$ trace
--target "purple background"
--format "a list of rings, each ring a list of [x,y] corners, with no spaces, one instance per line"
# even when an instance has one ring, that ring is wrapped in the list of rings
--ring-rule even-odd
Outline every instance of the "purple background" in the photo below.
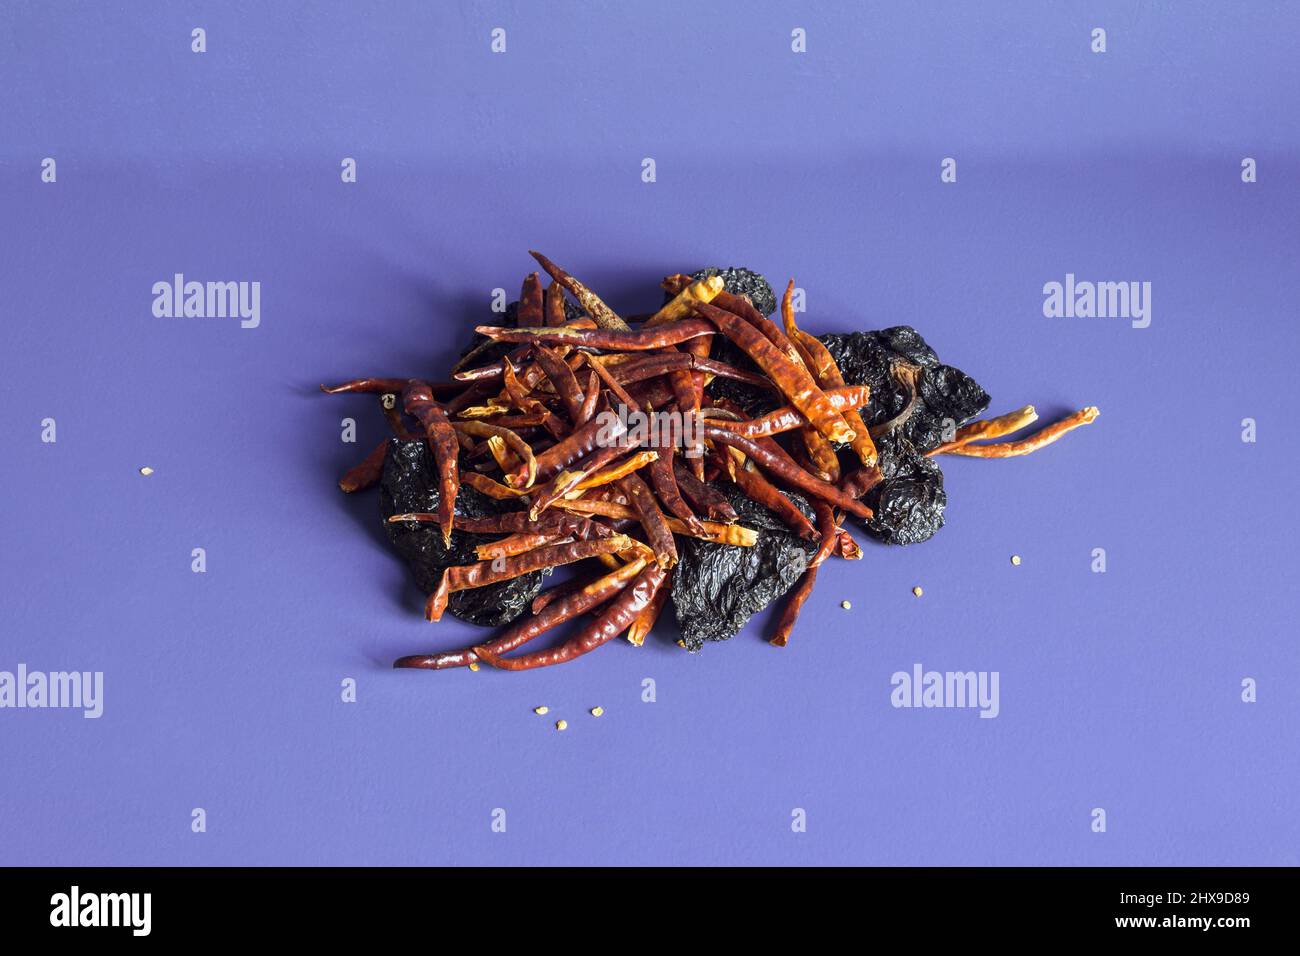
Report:
[[[745,14],[695,2],[644,5],[556,4],[21,4],[0,8],[0,171],[4,469],[0,668],[104,670],[105,713],[0,710],[0,864],[538,863],[1297,864],[1297,686],[1293,402],[1300,209],[1300,14],[1294,4],[982,4],[746,6]],[[974,373],[1001,412],[1031,402],[1047,417],[1096,403],[1100,421],[1036,456],[1013,461],[947,460],[948,525],[931,543],[828,564],[788,649],[768,647],[762,618],[732,641],[689,656],[658,633],[639,651],[622,642],[570,666],[522,674],[392,672],[391,659],[483,633],[453,620],[429,626],[404,569],[380,544],[374,493],[348,500],[334,484],[385,432],[372,401],[320,396],[316,384],[360,374],[441,374],[498,285],[515,295],[532,247],[548,251],[628,314],[653,308],[665,272],[740,263],[808,290],[806,326],[817,331],[915,324],[945,359]],[[889,676],[913,666],[1001,672],[1001,715],[891,708]],[[152,317],[150,286],[178,271],[198,280],[260,280],[263,324]],[[1042,285],[1070,272],[1083,279],[1152,281],[1153,323],[1042,317]],[[1108,29],[1109,53],[1089,52],[1092,27]],[[358,159],[359,182],[340,183],[341,157]],[[358,444],[338,440],[345,415],[359,419]],[[207,28],[208,53],[189,52],[191,27]],[[1259,183],[1239,181],[1243,156],[1258,159]],[[1244,676],[1259,680],[1259,703],[1239,701]],[[208,573],[190,573],[191,548],[207,548]],[[508,29],[508,53],[488,51],[494,26]],[[58,444],[40,443],[43,417],[58,419]],[[958,183],[939,182],[944,156],[958,159]],[[358,703],[339,702],[342,678],[358,680]],[[58,183],[39,181],[44,156],[58,159]],[[1092,548],[1107,549],[1109,572],[1090,573]],[[190,832],[191,808],[207,809],[208,833]],[[1108,833],[1090,832],[1091,808],[1107,809]],[[795,26],[808,30],[808,53],[789,51]],[[644,156],[657,159],[658,182],[640,182]],[[657,703],[640,702],[642,678],[657,680]],[[793,807],[808,811],[808,832],[791,833]],[[490,832],[494,807],[508,810],[507,833]],[[1258,419],[1258,443],[1239,439],[1246,416]]]

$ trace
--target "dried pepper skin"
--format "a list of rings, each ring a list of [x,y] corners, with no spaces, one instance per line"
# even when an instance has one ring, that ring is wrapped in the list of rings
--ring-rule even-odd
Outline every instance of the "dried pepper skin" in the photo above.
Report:
[[[438,476],[433,457],[424,442],[391,439],[380,485],[380,511],[390,544],[409,565],[417,586],[426,594],[434,592],[446,567],[477,562],[476,547],[494,540],[495,536],[453,531],[450,547],[444,545],[438,524],[407,522],[388,523],[391,515],[415,512],[436,512],[440,498]],[[450,597],[447,610],[458,618],[483,626],[497,626],[511,622],[526,612],[541,587],[543,572],[532,572],[521,577],[473,589],[455,592]],[[484,517],[511,509],[463,484],[456,499],[456,515],[474,518]]]
[[[717,276],[723,279],[725,291],[734,295],[744,295],[748,297],[755,308],[765,316],[771,316],[777,309],[777,298],[773,289],[763,275],[748,269],[739,267],[722,268],[705,268],[690,275],[693,281]]]
[[[990,396],[972,379],[962,371],[951,366],[939,364],[923,369],[918,379],[918,389],[923,408],[918,404],[903,429],[905,435],[920,452],[928,452],[953,436],[956,428],[983,413],[990,405]]]
[[[863,501],[874,510],[873,518],[861,523],[869,535],[885,544],[907,545],[929,540],[943,525],[947,501],[942,470],[932,459],[927,458],[905,437],[895,432],[882,437],[877,443],[879,454],[878,466],[885,478],[864,495]]]
[[[798,581],[817,550],[817,544],[798,537],[778,516],[749,498],[732,484],[723,481],[710,486],[724,496],[738,514],[740,523],[757,531],[757,542],[751,547],[740,547],[687,538],[679,538],[679,561],[674,571],[671,598],[684,645],[692,652],[700,650],[705,642],[726,640],[740,631],[752,615],[789,591]],[[812,522],[817,518],[806,500],[796,493],[782,492]]]

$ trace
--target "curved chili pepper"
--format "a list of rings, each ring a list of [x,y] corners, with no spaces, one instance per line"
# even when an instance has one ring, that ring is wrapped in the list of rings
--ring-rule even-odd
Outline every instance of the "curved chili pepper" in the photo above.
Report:
[[[475,547],[475,557],[481,561],[510,557],[524,553],[546,545],[564,543],[572,538],[551,532],[522,532]]]
[[[579,515],[564,513],[548,513],[534,520],[524,512],[507,512],[479,517],[457,517],[457,526],[465,532],[487,534],[516,534],[528,532],[547,532],[562,536],[569,535],[579,538],[608,537],[613,532],[606,526]],[[392,515],[387,523],[398,523],[408,521],[435,523],[440,519],[433,513],[416,512]]]
[[[781,647],[786,646],[800,611],[813,589],[818,571],[817,567],[810,567],[801,577],[795,587],[789,594],[777,620],[773,635],[769,640],[770,644]]]
[[[580,615],[606,601],[616,594],[646,566],[648,560],[635,557],[632,561],[599,578],[559,595],[544,607],[534,609],[534,616],[517,622],[503,634],[483,645],[495,654],[500,655],[516,649],[548,630]],[[428,655],[415,655],[401,658],[394,663],[395,668],[443,669],[468,665],[479,660],[472,646],[458,650]]]
[[[737,448],[757,463],[783,480],[806,492],[829,502],[850,513],[869,520],[874,514],[869,507],[849,496],[835,486],[822,481],[809,474],[787,458],[783,458],[771,450],[748,438],[713,425],[705,425],[702,429],[703,437],[712,441]]]
[[[691,313],[691,302],[696,301],[710,302],[725,290],[725,281],[719,276],[711,276],[692,282],[679,292],[644,323],[647,328],[688,317]]]
[[[622,351],[651,350],[673,345],[701,335],[712,334],[714,327],[702,319],[684,319],[651,329],[620,331],[604,329],[589,330],[574,328],[572,324],[556,328],[545,327],[515,328],[483,325],[476,327],[476,331],[494,340],[513,343],[536,343],[565,345]],[[712,308],[705,303],[696,303],[695,308]]]
[[[437,586],[426,602],[426,618],[431,621],[439,620],[452,593],[509,580],[530,572],[571,563],[601,554],[609,554],[628,550],[633,544],[626,535],[613,535],[609,538],[576,541],[568,543],[545,546],[504,560],[480,561],[473,564],[452,566],[445,569]]]
[[[665,444],[657,446],[658,456],[650,462],[649,469],[650,478],[656,494],[667,510],[697,534],[704,530],[700,519],[693,511],[683,498],[674,475],[673,465],[674,457],[674,446],[671,440]]]
[[[683,352],[669,354],[621,363],[615,367],[611,373],[620,384],[626,385],[679,370],[696,370],[720,377],[728,378],[758,387],[774,389],[773,383],[763,376],[743,370],[724,362]]]
[[[627,474],[637,470],[655,461],[659,456],[659,452],[651,450],[643,450],[627,456],[623,461],[602,468],[598,471],[591,473],[572,487],[570,494],[616,482]]]
[[[763,369],[796,408],[806,416],[810,424],[832,441],[846,442],[854,438],[854,432],[822,391],[806,368],[791,361],[759,331],[732,313],[707,303],[695,302],[692,307],[716,326]],[[678,322],[665,327],[672,328],[682,323]]]
[[[627,639],[630,644],[639,647],[643,645],[646,637],[650,632],[663,610],[671,591],[671,578],[666,578],[661,584],[651,601],[640,611],[627,631]]]
[[[618,486],[628,498],[637,513],[659,567],[666,569],[676,564],[678,557],[673,536],[662,511],[646,484],[637,474],[632,473],[619,480]]]
[[[591,476],[625,451],[617,446],[607,446],[595,450],[591,455],[579,460],[574,468],[561,470],[547,483],[536,490],[530,498],[529,517],[536,519],[551,505],[574,489],[584,480]]]
[[[731,479],[747,496],[773,513],[801,537],[810,540],[817,540],[817,531],[804,514],[770,482],[756,471],[748,470],[743,463],[728,455],[730,460],[724,463],[724,469]]]
[[[444,545],[449,547],[453,531],[455,503],[459,488],[459,440],[444,411],[434,400],[428,384],[412,379],[403,390],[403,404],[407,412],[417,418],[425,428],[427,441],[432,452],[439,475],[440,490],[438,508]]]
[[[327,394],[353,394],[358,393],[381,394],[401,394],[410,378],[366,378],[353,380],[332,386],[320,385],[321,391]],[[463,390],[464,384],[460,382],[426,382],[433,395],[445,397],[454,395]]]
[[[524,670],[568,662],[603,645],[628,629],[643,609],[652,602],[666,575],[665,569],[650,563],[638,575],[634,581],[623,589],[599,618],[588,624],[574,637],[557,647],[513,658],[504,658],[486,646],[475,647],[474,652],[479,658],[497,668],[509,670]]]
[[[994,418],[968,423],[957,430],[952,441],[942,444],[926,453],[927,457],[950,452],[955,448],[979,440],[1003,437],[1021,429],[1038,420],[1037,410],[1031,405]]]
[[[337,483],[344,493],[353,493],[377,484],[382,476],[382,471],[390,440],[385,438],[363,461],[348,471]]]
[[[509,429],[479,421],[457,421],[452,427],[459,433],[490,438],[495,437],[500,439],[522,459],[523,475],[518,486],[525,489],[532,487],[538,476],[538,462],[530,445],[515,432]]]
[[[596,407],[600,397],[600,377],[593,369],[589,374],[583,402],[578,417],[574,423],[574,427],[578,428],[588,423],[595,416]]]
[[[791,431],[808,424],[807,418],[794,407],[787,405],[776,409],[757,418],[738,422],[716,422],[717,425],[751,438],[763,437]],[[870,388],[866,385],[827,389],[824,393],[831,403],[841,412],[865,406],[869,402]]]
[[[723,494],[685,470],[679,462],[674,462],[674,473],[679,489],[697,511],[716,521],[729,523],[738,520],[738,514]]]
[[[620,317],[589,289],[575,278],[539,252],[529,250],[531,256],[546,270],[553,280],[569,291],[578,301],[595,322],[603,329],[627,331],[629,327]]]
[[[621,416],[598,414],[591,420],[545,451],[536,456],[537,474],[540,479],[548,479],[560,470],[589,455],[599,447],[619,444],[627,430],[626,423]]]
[[[572,369],[554,352],[542,345],[538,345],[533,350],[533,355],[556,391],[564,405],[570,419],[575,424],[580,423],[584,402],[584,396]]]
[[[747,297],[724,292],[713,300],[713,304],[738,316],[755,328],[788,358],[793,363],[804,367],[803,357],[788,336],[769,319],[758,311]],[[793,288],[793,280],[789,285]]]
[[[1076,412],[1066,418],[1051,424],[1029,437],[1018,441],[1003,443],[981,445],[969,444],[950,449],[947,453],[971,457],[994,458],[1004,458],[1025,455],[1053,442],[1074,429],[1090,423],[1099,415],[1098,408],[1090,406]]]

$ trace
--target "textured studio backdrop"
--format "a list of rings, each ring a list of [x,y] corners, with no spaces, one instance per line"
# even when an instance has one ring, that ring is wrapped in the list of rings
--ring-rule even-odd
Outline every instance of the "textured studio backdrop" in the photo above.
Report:
[[[0,708],[0,864],[530,863],[1297,864],[1297,697],[1294,391],[1300,273],[1300,7],[1293,3],[817,3],[6,3],[0,6],[0,287],[3,291],[0,672],[86,674],[86,707]],[[322,397],[316,385],[364,374],[439,376],[489,311],[494,288],[517,289],[533,247],[548,252],[626,314],[654,309],[665,273],[740,264],[806,290],[803,326],[819,333],[908,324],[991,393],[995,413],[1034,403],[1046,419],[1088,404],[1102,409],[1098,422],[1023,460],[946,460],[947,524],[932,541],[826,565],[789,648],[769,647],[762,614],[738,637],[689,655],[657,631],[640,650],[621,642],[573,664],[529,673],[392,671],[394,657],[464,643],[476,630],[453,619],[426,624],[420,594],[382,540],[374,494],[345,498],[334,482],[384,434],[372,399]],[[997,675],[997,711],[893,707],[893,676],[916,669]],[[157,304],[174,279],[231,283],[232,315],[200,318]],[[1072,307],[1082,283],[1137,282],[1129,312],[1105,317]]]

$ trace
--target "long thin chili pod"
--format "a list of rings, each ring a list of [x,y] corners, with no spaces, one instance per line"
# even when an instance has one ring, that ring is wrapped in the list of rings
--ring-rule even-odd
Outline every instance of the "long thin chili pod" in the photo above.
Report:
[[[552,532],[520,532],[496,541],[477,546],[475,550],[475,557],[481,561],[515,556],[550,544],[562,543],[563,536]]]
[[[492,498],[505,501],[514,500],[529,494],[526,490],[519,488],[513,488],[498,482],[486,475],[479,472],[466,470],[460,477],[463,484]]]
[[[854,432],[804,367],[796,364],[787,357],[760,332],[744,320],[730,312],[707,303],[695,302],[692,307],[716,326],[764,370],[797,409],[805,415],[811,425],[832,441],[846,442],[854,437]],[[683,322],[676,322],[664,327],[670,329],[680,327]]]
[[[594,417],[596,409],[600,396],[600,377],[593,369],[589,374],[583,402],[577,419],[574,423],[575,428],[585,425]]]
[[[1034,407],[1030,405],[998,417],[969,423],[957,429],[953,440],[940,445],[925,454],[929,457],[950,452],[955,448],[975,441],[1002,437],[1020,430],[1037,421],[1038,416]]]
[[[589,365],[613,395],[622,403],[629,413],[638,408],[635,401],[597,356],[590,356]]]
[[[677,480],[679,489],[696,511],[705,515],[709,518],[722,522],[735,522],[738,516],[734,508],[722,493],[685,470],[680,463],[674,461],[674,476]]]
[[[673,536],[662,511],[647,485],[636,473],[625,476],[618,482],[618,486],[629,499],[646,534],[648,542],[654,551],[656,561],[661,568],[669,568],[677,563],[678,557]]]
[[[439,620],[452,593],[512,579],[531,572],[575,562],[598,555],[626,551],[633,546],[631,541],[626,535],[614,535],[608,538],[584,540],[546,546],[509,558],[448,567],[444,570],[439,583],[426,602],[426,618],[431,621]]]
[[[395,436],[404,441],[419,441],[421,436],[409,430],[403,418],[402,413],[397,404],[397,395],[392,393],[385,393],[382,397],[381,404],[384,416]]]
[[[496,437],[502,440],[521,460],[522,478],[515,483],[522,489],[531,488],[538,476],[538,461],[530,445],[515,432],[510,429],[479,421],[457,422],[452,425],[457,432],[484,438]]]
[[[839,531],[838,522],[834,508],[821,500],[815,499],[810,503],[817,519],[817,530],[820,537],[820,541],[818,549],[809,563],[809,567],[816,568],[836,552],[839,542]]]
[[[728,293],[723,293],[715,298],[713,304],[738,316],[755,328],[791,361],[797,365],[804,366],[804,358],[787,335],[774,323],[756,309],[747,297]]]
[[[539,252],[529,250],[531,255],[544,268],[554,281],[558,283],[571,293],[591,318],[603,329],[627,331],[629,326],[594,293],[575,278]]]
[[[644,323],[644,327],[652,327],[688,317],[691,313],[691,303],[695,301],[709,302],[725,290],[725,282],[720,276],[712,276],[692,282],[678,293]]]
[[[370,487],[378,483],[382,475],[383,465],[391,439],[384,439],[364,460],[344,474],[337,484],[344,493],[353,493]]]
[[[772,451],[755,441],[713,425],[706,425],[702,427],[703,437],[714,442],[735,447],[773,474],[799,489],[829,502],[852,514],[869,520],[874,514],[869,507],[846,494],[835,486],[817,479],[787,459],[783,459]]]
[[[516,317],[517,324],[521,326],[541,325],[544,321],[543,304],[543,293],[538,272],[531,272],[523,281]]]
[[[747,496],[772,512],[800,536],[808,540],[817,540],[817,532],[814,526],[800,510],[773,485],[756,470],[750,470],[745,467],[739,452],[732,449],[724,466],[726,472],[732,480]]]
[[[660,375],[671,373],[677,370],[696,370],[720,377],[728,378],[758,387],[775,390],[773,383],[763,376],[743,370],[724,362],[683,352],[676,352],[633,361],[618,363],[610,371],[620,384],[629,384]]]
[[[627,631],[626,636],[629,643],[638,647],[643,646],[644,642],[663,610],[671,591],[671,577],[663,581],[653,598],[638,614]]]
[[[537,519],[531,519],[526,512],[507,512],[479,517],[457,517],[457,525],[460,529],[471,533],[490,534],[515,534],[529,532],[545,532],[560,535],[572,535],[578,538],[607,537],[614,533],[607,526],[578,515],[557,512],[543,515]],[[437,523],[439,517],[433,513],[416,512],[391,515],[387,523],[398,523],[410,521],[425,523]]]
[[[404,378],[362,378],[331,386],[321,385],[320,390],[327,394],[347,394],[358,393],[381,394],[401,394],[410,379]],[[464,389],[463,383],[455,382],[425,382],[433,395],[447,397],[458,393]]]
[[[550,506],[574,490],[579,483],[601,469],[619,455],[623,454],[624,450],[616,446],[606,446],[595,450],[592,454],[578,461],[572,469],[567,468],[562,470],[546,483],[538,488],[530,498],[529,516],[536,519]]]
[[[659,455],[650,462],[649,469],[650,480],[656,494],[668,512],[680,520],[696,534],[704,530],[701,521],[683,498],[674,475],[673,463],[675,455],[673,440],[658,446]]]
[[[589,489],[616,482],[627,474],[636,471],[660,458],[659,451],[643,450],[630,455],[623,461],[602,468],[579,481],[566,495],[572,497]]]
[[[535,608],[533,616],[518,621],[501,635],[483,645],[498,655],[509,653],[550,629],[576,617],[608,600],[622,589],[643,570],[647,563],[646,558],[634,558],[630,563],[617,567],[614,571],[559,595],[541,608]],[[472,646],[462,649],[426,655],[416,655],[401,658],[394,663],[395,668],[443,669],[468,665],[479,661]]]
[[[565,345],[624,351],[632,351],[657,349],[676,344],[698,336],[712,334],[715,328],[702,319],[684,319],[655,328],[638,330],[578,329],[571,325],[555,328],[543,327],[517,328],[483,325],[476,327],[476,331],[497,341],[513,343],[535,343]],[[696,308],[710,307],[703,303],[695,303]]]
[[[665,569],[650,563],[610,603],[600,617],[584,626],[579,633],[560,646],[514,658],[505,658],[486,646],[475,647],[474,652],[479,658],[497,668],[509,670],[524,670],[568,662],[601,646],[626,631],[643,609],[652,602],[666,575]]]
[[[988,458],[1005,458],[1025,455],[1054,442],[1070,431],[1092,422],[1099,414],[1097,407],[1089,406],[1047,426],[1029,437],[1018,441],[984,445],[970,444],[951,449],[948,453],[962,456]]]
[[[772,636],[769,641],[772,645],[782,647],[787,645],[799,613],[814,587],[818,571],[817,567],[810,567],[803,574],[793,590],[788,594],[777,621]]]
[[[536,456],[538,478],[546,479],[601,447],[620,444],[627,431],[627,424],[622,416],[601,413],[548,449]]]
[[[794,407],[787,404],[754,419],[739,421],[720,421],[711,423],[751,438],[763,437],[791,431],[808,424],[807,418]],[[827,389],[824,394],[839,411],[863,407],[869,402],[869,385]]]
[[[786,334],[803,356],[807,367],[824,390],[846,386],[842,374],[830,351],[817,339],[797,326],[792,301],[794,283],[791,279],[782,298],[782,313]],[[845,419],[854,430],[854,437],[849,444],[863,465],[870,466],[876,463],[878,453],[867,426],[856,408],[842,410]],[[838,480],[837,474],[830,480]]]
[[[542,345],[538,345],[533,350],[534,357],[554,387],[564,405],[570,420],[579,425],[583,408],[584,396],[572,369],[554,352]]]
[[[427,442],[433,455],[439,476],[439,494],[438,511],[444,544],[450,546],[454,522],[454,510],[459,488],[459,442],[456,433],[443,410],[434,400],[428,384],[415,380],[410,380],[403,391],[403,405],[406,411],[418,419],[425,429]]]
[[[750,528],[737,524],[706,520],[701,521],[699,529],[692,529],[675,517],[664,516],[669,530],[675,534],[699,538],[703,540],[745,547],[753,546],[757,541],[757,532]],[[558,502],[556,507],[586,515],[597,515],[615,520],[637,520],[638,515],[635,509],[625,503],[586,498]]]

